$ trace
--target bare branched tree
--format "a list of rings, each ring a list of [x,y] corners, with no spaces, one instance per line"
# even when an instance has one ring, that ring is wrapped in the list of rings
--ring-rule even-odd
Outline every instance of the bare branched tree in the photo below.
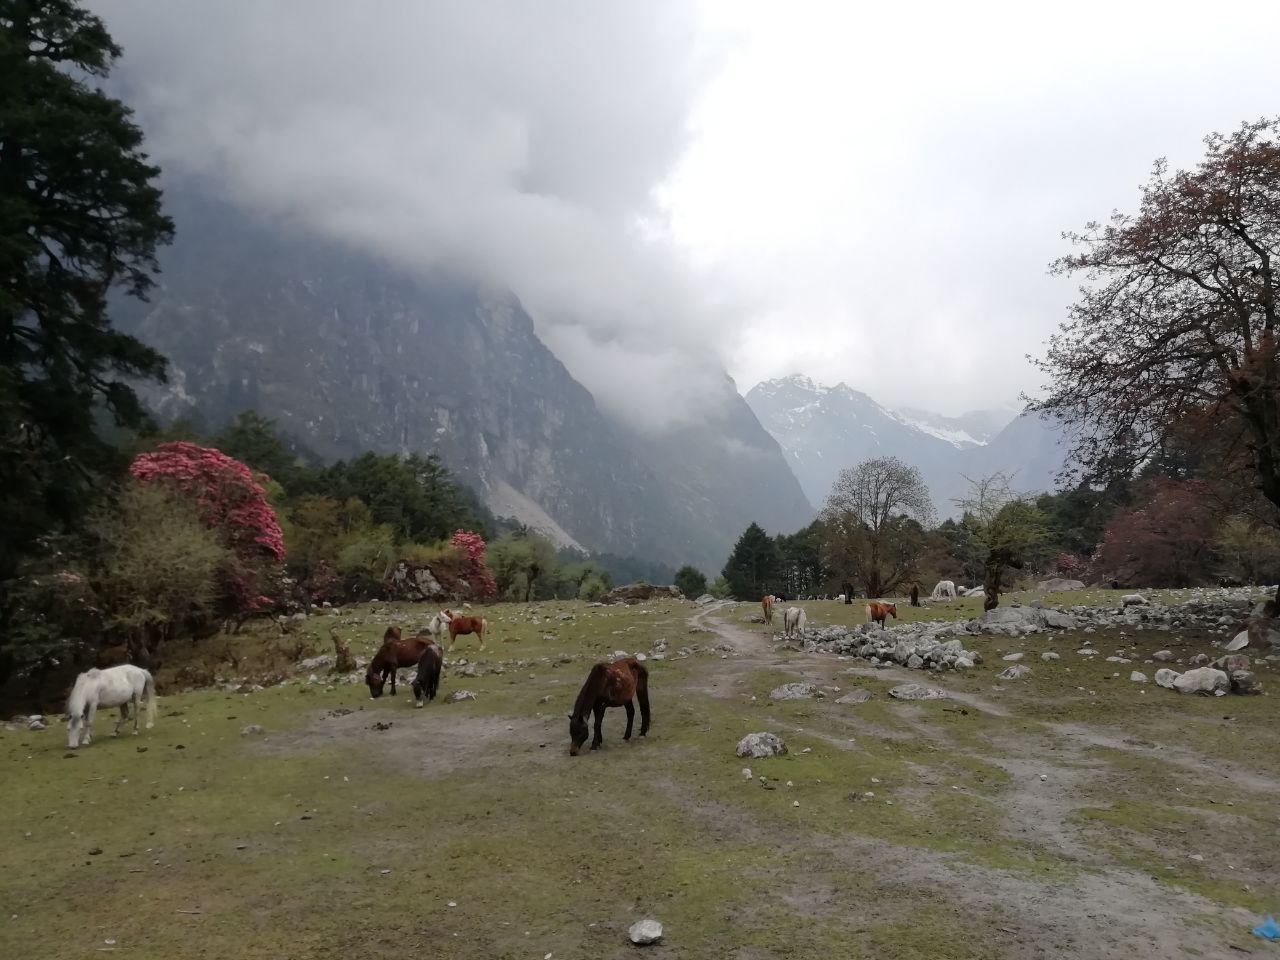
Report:
[[[893,456],[869,460],[839,473],[820,516],[823,523],[826,561],[831,568],[859,579],[870,597],[881,597],[915,575],[918,559],[923,547],[923,528],[933,520],[934,510],[930,494],[917,469]]]

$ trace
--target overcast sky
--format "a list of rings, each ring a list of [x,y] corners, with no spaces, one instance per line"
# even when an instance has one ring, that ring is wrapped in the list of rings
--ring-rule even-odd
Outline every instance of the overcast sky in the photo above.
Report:
[[[672,421],[711,401],[727,368],[743,393],[760,379],[795,372],[865,390],[882,402],[954,412],[1005,402],[1039,382],[1023,355],[1038,352],[1071,298],[1074,282],[1047,277],[1046,263],[1066,250],[1059,233],[1133,204],[1155,157],[1193,165],[1205,133],[1280,112],[1280,3],[878,4],[713,2],[440,3],[235,0],[99,0],[93,3],[125,50],[122,69],[157,160],[168,169],[203,175],[236,201],[380,253],[409,270],[446,267],[520,296],[548,344],[607,408]]]

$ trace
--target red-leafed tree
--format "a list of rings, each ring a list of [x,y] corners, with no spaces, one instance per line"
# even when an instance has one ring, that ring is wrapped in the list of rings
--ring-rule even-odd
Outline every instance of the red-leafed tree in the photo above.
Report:
[[[1280,247],[1280,118],[1247,123],[1234,133],[1207,137],[1205,158],[1195,170],[1170,172],[1162,160],[1142,192],[1136,214],[1115,213],[1107,224],[1091,223],[1082,233],[1067,234],[1078,250],[1053,264],[1056,273],[1083,275],[1087,282],[1039,366],[1050,378],[1048,396],[1033,405],[1074,428],[1076,460],[1086,478],[1128,477],[1167,450],[1172,433],[1194,416],[1210,425],[1213,443],[1224,452],[1212,469],[1215,474],[1238,459],[1247,467],[1250,485],[1280,508]]]
[[[1165,480],[1152,481],[1148,498],[1137,508],[1118,511],[1109,522],[1093,562],[1094,574],[1103,581],[1113,580],[1123,585],[1151,587],[1182,587],[1203,583],[1211,580],[1214,557],[1213,545],[1219,526],[1214,500],[1206,484],[1196,480]]]
[[[224,611],[236,620],[269,609],[278,590],[280,568],[286,552],[281,524],[261,482],[246,465],[216,449],[181,441],[161,444],[152,452],[138,455],[130,466],[130,474],[141,483],[162,483],[192,499],[204,524],[215,530],[234,558],[223,573]]]
[[[451,538],[450,543],[462,552],[464,559],[460,575],[470,586],[475,596],[482,599],[495,597],[498,591],[496,582],[485,561],[486,541],[478,534],[458,529]]]

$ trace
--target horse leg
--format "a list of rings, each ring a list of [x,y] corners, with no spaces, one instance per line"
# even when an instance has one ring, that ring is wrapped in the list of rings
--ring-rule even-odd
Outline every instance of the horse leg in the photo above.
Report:
[[[624,705],[627,719],[626,727],[624,735],[624,741],[630,741],[632,734],[633,723],[635,712],[635,708],[632,700],[628,700]]]
[[[394,665],[389,669],[390,691],[392,696],[396,696],[396,683],[397,669]],[[384,683],[387,679],[387,677],[384,673]]]
[[[113,737],[118,737],[121,728],[128,719],[128,715],[129,701],[126,701],[119,706],[120,716],[116,723],[113,733]]]
[[[92,725],[97,707],[97,703],[91,703],[85,710],[85,715],[84,731],[81,738],[81,745],[86,745],[92,742]]]
[[[646,736],[650,726],[650,706],[647,688],[647,678],[642,678],[641,682],[637,684],[637,695],[641,716],[641,726],[639,735],[642,737]]]
[[[133,698],[133,706],[134,732],[135,736],[139,734],[139,724],[142,707],[142,694],[135,694]]]
[[[605,711],[605,704],[602,702],[597,702],[594,708],[594,734],[591,749],[598,749],[602,742],[602,723]]]

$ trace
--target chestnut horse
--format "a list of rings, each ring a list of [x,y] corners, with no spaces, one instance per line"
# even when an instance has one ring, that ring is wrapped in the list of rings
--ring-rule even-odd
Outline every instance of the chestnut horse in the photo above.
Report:
[[[773,621],[774,596],[770,595],[765,595],[761,601],[764,619],[766,624],[772,625]]]
[[[440,646],[433,641],[428,644],[418,663],[418,670],[412,685],[416,707],[420,708],[424,706],[424,700],[434,700],[437,694],[443,661],[443,653]]]
[[[479,649],[483,652],[485,643],[484,632],[487,627],[487,623],[484,617],[458,615],[447,609],[442,612],[447,621],[448,630],[450,638],[448,650],[452,651],[458,635],[475,634],[479,642]]]
[[[591,670],[577,698],[573,711],[569,716],[571,741],[570,756],[576,756],[587,737],[587,713],[594,712],[594,732],[591,749],[597,749],[602,743],[601,725],[606,708],[623,706],[628,719],[623,740],[630,741],[634,717],[633,698],[638,700],[642,719],[640,736],[646,735],[650,725],[650,709],[647,686],[648,673],[646,667],[634,658],[626,658],[610,663],[598,663]]]
[[[886,618],[890,616],[897,618],[896,604],[892,604],[875,601],[866,604],[866,611],[869,623],[874,621],[879,623],[883,630],[886,626]]]
[[[396,694],[396,669],[403,667],[410,667],[418,664],[427,646],[432,642],[430,637],[418,635],[407,639],[402,639],[400,627],[391,626],[385,631],[382,645],[369,664],[366,675],[366,682],[373,698],[381,697],[386,680],[390,679],[392,696]]]

